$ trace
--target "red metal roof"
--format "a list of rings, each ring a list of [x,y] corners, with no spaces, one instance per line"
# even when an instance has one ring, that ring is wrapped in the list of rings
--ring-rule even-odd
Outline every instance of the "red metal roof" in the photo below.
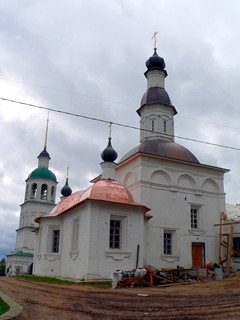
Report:
[[[55,217],[63,214],[67,212],[76,207],[87,200],[96,200],[115,203],[120,204],[132,205],[137,206],[142,208],[145,213],[151,209],[145,206],[135,202],[130,192],[120,183],[114,180],[106,179],[101,179],[88,188],[87,190],[83,191],[79,191],[74,193],[67,197],[62,199],[51,211],[47,216],[37,217],[34,221],[39,222],[41,218],[46,218]],[[149,215],[147,221],[151,216]]]

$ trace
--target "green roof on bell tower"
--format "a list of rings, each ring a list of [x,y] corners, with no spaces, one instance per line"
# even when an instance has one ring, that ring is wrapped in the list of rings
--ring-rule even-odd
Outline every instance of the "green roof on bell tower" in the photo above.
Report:
[[[52,171],[47,168],[43,167],[39,167],[41,168],[37,168],[31,172],[27,179],[40,179],[51,180],[55,182],[57,182],[56,176],[55,175]]]

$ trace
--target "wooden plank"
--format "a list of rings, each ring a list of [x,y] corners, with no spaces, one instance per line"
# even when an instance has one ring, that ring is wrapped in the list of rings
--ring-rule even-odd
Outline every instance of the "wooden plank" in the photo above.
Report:
[[[222,233],[222,236],[228,236],[230,234],[228,233]],[[233,234],[235,235],[236,234],[240,234],[240,232],[234,232]],[[218,235],[219,235],[219,234],[218,233]]]
[[[222,211],[220,214],[220,227],[219,242],[219,264],[222,259],[221,256],[221,250],[222,252],[221,248],[222,249],[221,245],[222,239],[222,222],[224,218],[224,214]]]
[[[228,260],[226,258],[224,259],[218,264],[223,265],[223,263],[224,263]]]
[[[234,249],[232,245],[232,256],[237,255],[235,256],[240,256],[240,252],[239,252],[235,250]],[[223,241],[221,244],[224,248],[228,248],[228,243]]]
[[[233,237],[233,228],[234,228],[232,224],[230,227],[230,233],[228,241],[227,259],[226,271],[226,275],[230,275],[229,274],[231,270],[231,263],[232,253]]]
[[[240,221],[231,221],[233,222],[228,222],[224,223],[220,224],[222,223],[216,224],[214,224],[214,226],[218,226],[222,225],[223,226],[227,225],[240,224]]]

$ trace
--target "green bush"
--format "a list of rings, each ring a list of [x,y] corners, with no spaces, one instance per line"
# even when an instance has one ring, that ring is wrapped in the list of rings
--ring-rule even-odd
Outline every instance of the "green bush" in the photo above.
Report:
[[[3,314],[9,310],[9,306],[0,298],[0,315],[2,315]]]

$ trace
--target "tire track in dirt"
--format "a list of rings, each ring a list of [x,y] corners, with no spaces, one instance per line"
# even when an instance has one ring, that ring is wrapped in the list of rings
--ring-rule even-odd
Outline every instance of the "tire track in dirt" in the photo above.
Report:
[[[231,283],[226,281],[222,282],[203,283],[186,286],[179,285],[174,287],[164,288],[119,288],[115,290],[107,289],[100,289],[84,286],[77,285],[67,286],[33,282],[16,278],[4,277],[0,277],[0,289],[7,294],[17,302],[23,306],[22,320],[26,319],[43,320],[73,320],[77,319],[86,320],[115,320],[119,319],[130,320],[151,320],[155,319],[174,320],[191,320],[240,319],[240,281],[235,281]],[[147,296],[138,296],[142,294]]]

